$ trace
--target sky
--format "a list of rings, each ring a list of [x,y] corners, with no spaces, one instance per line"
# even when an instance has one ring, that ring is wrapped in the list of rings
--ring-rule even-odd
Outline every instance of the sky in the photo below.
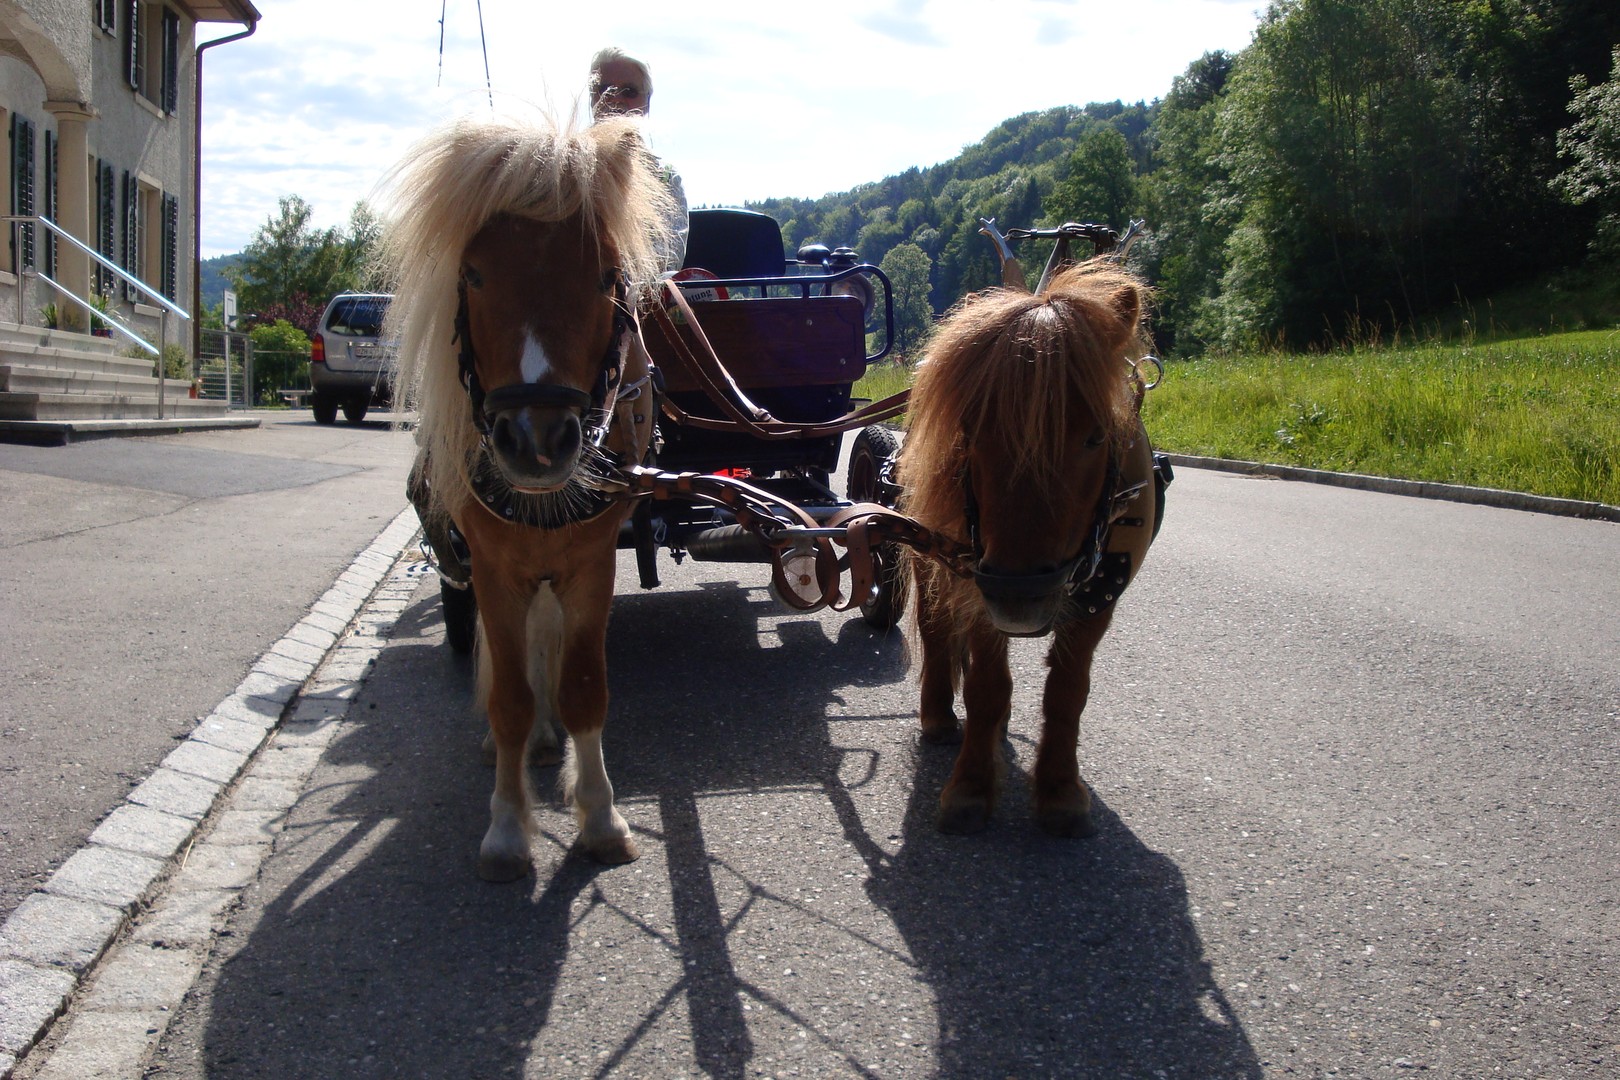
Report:
[[[691,205],[729,205],[775,197],[816,197],[948,160],[1011,116],[1061,105],[1160,99],[1190,63],[1209,50],[1238,51],[1248,46],[1265,4],[1260,0],[857,0],[853,3],[707,0],[254,0],[263,17],[254,35],[204,52],[202,257],[241,251],[288,194],[312,204],[316,227],[345,225],[356,202],[377,199],[379,179],[423,136],[456,116],[543,110],[561,118],[582,114],[589,59],[601,46],[614,44],[651,65],[655,91],[647,127],[653,149],[681,173]],[[230,30],[220,24],[200,26],[199,41]]]

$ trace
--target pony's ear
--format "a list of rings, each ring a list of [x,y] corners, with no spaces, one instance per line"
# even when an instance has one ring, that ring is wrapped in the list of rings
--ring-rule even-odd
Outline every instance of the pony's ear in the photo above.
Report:
[[[1124,337],[1129,337],[1137,332],[1141,316],[1141,298],[1138,290],[1130,286],[1121,286],[1110,296],[1108,304],[1120,320]]]

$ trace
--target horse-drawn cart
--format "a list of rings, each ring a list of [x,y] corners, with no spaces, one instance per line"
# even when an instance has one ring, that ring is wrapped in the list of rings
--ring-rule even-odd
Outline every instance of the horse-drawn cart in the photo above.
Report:
[[[1089,795],[1077,772],[1076,741],[1095,649],[1157,531],[1163,482],[1138,413],[1145,388],[1144,286],[1116,262],[1067,258],[1073,239],[1111,250],[1119,238],[1101,226],[1063,225],[1040,283],[1031,290],[993,222],[984,231],[1001,247],[1003,288],[966,298],[937,328],[912,388],[873,404],[851,400],[854,384],[887,349],[867,352],[868,334],[880,321],[885,344],[893,338],[892,296],[884,274],[844,250],[788,261],[774,220],[739,210],[693,214],[686,271],[650,290],[669,203],[632,122],[607,120],[580,132],[466,121],[418,146],[404,171],[390,249],[401,277],[395,300],[402,380],[418,401],[420,454],[410,488],[442,575],[450,643],[481,653],[480,694],[489,717],[496,778],[478,872],[493,881],[529,873],[532,798],[525,766],[533,753],[560,759],[558,723],[569,735],[565,784],[586,853],[607,864],[637,858],[637,843],[615,805],[601,746],[607,714],[606,626],[615,584],[615,549],[635,549],[643,587],[658,585],[657,549],[692,558],[768,563],[775,596],[797,610],[860,608],[871,624],[892,627],[903,609],[900,551],[915,574],[923,738],[963,744],[941,799],[940,827],[961,832],[982,828],[997,798],[999,741],[1011,708],[1007,637],[1052,635],[1034,794],[1042,828],[1069,837],[1089,830]],[[830,488],[844,433],[855,431],[844,498]],[[904,447],[881,422],[905,410],[910,418]]]

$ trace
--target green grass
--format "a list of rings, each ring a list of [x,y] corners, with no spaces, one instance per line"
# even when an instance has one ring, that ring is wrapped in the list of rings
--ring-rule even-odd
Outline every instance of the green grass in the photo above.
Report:
[[[1344,350],[1326,354],[1217,357],[1170,363],[1163,383],[1148,394],[1143,414],[1156,446],[1171,452],[1495,488],[1620,506],[1620,330],[1603,330],[1489,343]],[[899,365],[879,365],[856,386],[856,395],[876,399],[904,387],[910,374]]]
[[[1173,452],[1504,489],[1620,505],[1620,329],[1471,345],[1425,345],[1407,348],[1353,350],[1317,355],[1271,355],[1211,358],[1170,364],[1163,384],[1150,393],[1143,413],[1156,445]]]

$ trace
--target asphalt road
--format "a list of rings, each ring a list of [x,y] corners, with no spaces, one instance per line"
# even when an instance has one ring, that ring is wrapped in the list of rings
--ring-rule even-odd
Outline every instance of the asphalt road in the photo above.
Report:
[[[443,646],[435,589],[424,580],[148,1065],[147,1076],[173,1078],[612,1076],[1097,1077],[1393,1076],[1607,1078],[1620,1071],[1617,1006],[1620,762],[1619,528],[1614,525],[1188,470],[1172,486],[1165,529],[1104,644],[1082,734],[1082,767],[1096,793],[1100,835],[1085,841],[1048,840],[1034,829],[1026,796],[1043,662],[1039,642],[1018,642],[1007,793],[989,831],[971,839],[937,834],[931,816],[952,752],[918,745],[904,645],[839,615],[791,616],[769,600],[758,568],[664,563],[665,588],[640,593],[627,556],[612,629],[608,767],[644,857],[608,870],[568,854],[575,826],[553,797],[541,808],[537,876],[517,885],[487,886],[473,872],[489,794],[467,664]]]
[[[0,446],[0,709],[0,922],[82,842],[87,834],[242,678],[254,661],[297,620],[382,528],[405,507],[404,480],[414,448],[410,437],[382,422],[318,427],[307,412],[264,411],[259,429],[84,441],[61,447]]]

